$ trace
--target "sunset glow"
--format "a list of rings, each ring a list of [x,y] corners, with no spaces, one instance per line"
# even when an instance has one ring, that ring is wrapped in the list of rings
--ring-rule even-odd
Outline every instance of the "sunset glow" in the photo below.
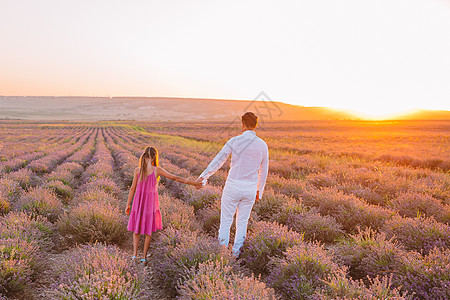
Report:
[[[358,117],[371,120],[377,120],[394,119],[397,117],[407,114],[413,113],[419,110],[413,108],[407,109],[395,106],[391,107],[392,106],[378,106],[374,105],[360,106],[355,105],[355,107],[350,109],[344,108],[339,109],[350,113]]]
[[[367,118],[383,118],[419,108],[450,110],[450,39],[446,38],[450,27],[450,2],[441,0],[382,0],[373,2],[356,0],[284,1],[130,1],[18,1],[0,2],[0,34],[2,41],[0,52],[0,95],[97,96],[152,96],[234,99],[252,99],[263,90],[274,100],[305,106],[320,106],[349,110]]]

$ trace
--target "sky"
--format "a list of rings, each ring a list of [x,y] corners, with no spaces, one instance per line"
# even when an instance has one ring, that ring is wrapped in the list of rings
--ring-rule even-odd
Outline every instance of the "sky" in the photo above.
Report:
[[[0,96],[114,96],[183,97],[233,99],[254,99],[262,90],[273,100],[305,106],[321,106],[344,109],[371,116],[392,114],[417,108],[450,110],[450,0],[333,0],[251,1],[182,0],[176,1],[62,0],[0,0]]]

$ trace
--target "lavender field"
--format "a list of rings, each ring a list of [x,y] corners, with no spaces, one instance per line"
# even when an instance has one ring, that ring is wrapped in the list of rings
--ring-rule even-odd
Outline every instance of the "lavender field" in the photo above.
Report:
[[[146,146],[155,146],[160,152],[160,165],[173,174],[194,179],[198,177],[227,139],[240,133],[238,124],[197,122],[38,122],[0,121],[0,299],[450,299],[450,121],[387,121],[383,122],[329,121],[263,122],[256,133],[268,143],[270,154],[269,176],[263,198],[254,205],[246,241],[238,260],[217,242],[221,192],[227,176],[228,163],[212,177],[205,188],[199,190],[163,178],[159,184],[160,203],[164,229],[153,236],[148,267],[131,262],[132,248],[131,233],[126,231],[127,217],[124,212],[127,194],[138,159]]]

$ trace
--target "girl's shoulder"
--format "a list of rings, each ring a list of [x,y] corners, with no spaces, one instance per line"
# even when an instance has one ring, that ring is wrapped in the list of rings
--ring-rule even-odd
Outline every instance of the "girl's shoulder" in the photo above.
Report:
[[[136,167],[134,170],[134,174],[139,174],[140,170],[140,167]]]

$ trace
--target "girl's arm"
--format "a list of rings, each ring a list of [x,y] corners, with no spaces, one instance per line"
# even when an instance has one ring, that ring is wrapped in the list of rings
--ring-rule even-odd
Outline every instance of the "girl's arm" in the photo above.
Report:
[[[133,199],[136,188],[138,175],[139,173],[139,168],[136,168],[134,171],[133,181],[129,192],[128,199],[125,211],[125,212],[128,216],[130,213],[130,207],[132,199]]]
[[[185,178],[178,176],[172,174],[168,172],[162,168],[161,167],[157,167],[155,176],[163,176],[170,179],[178,182],[187,184],[192,185],[198,188],[200,188],[203,186],[201,180],[196,180],[196,181]]]

